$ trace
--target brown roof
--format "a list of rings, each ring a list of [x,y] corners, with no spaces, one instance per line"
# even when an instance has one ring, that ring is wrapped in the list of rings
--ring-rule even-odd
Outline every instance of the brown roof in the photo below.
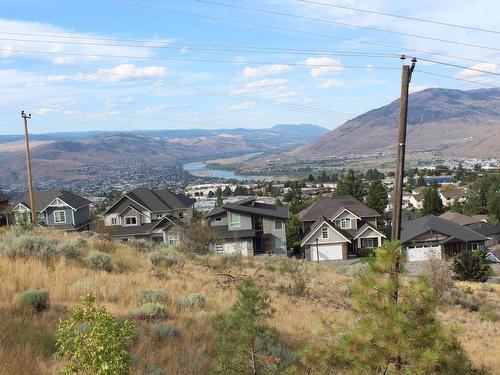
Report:
[[[298,219],[301,221],[315,221],[322,216],[330,218],[343,209],[347,209],[356,215],[362,218],[367,217],[380,217],[379,213],[351,196],[335,196],[333,197],[323,197],[305,209],[298,213]]]
[[[467,194],[466,190],[464,188],[448,185],[440,190],[440,193],[446,198],[461,198],[466,196]]]
[[[439,216],[439,217],[453,222],[460,225],[468,225],[479,222],[487,219],[486,215],[480,215],[468,216],[463,214],[450,211],[448,211]]]

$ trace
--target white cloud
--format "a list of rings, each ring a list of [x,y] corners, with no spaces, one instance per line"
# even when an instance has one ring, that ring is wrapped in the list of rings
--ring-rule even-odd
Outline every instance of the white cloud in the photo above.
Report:
[[[13,55],[13,48],[12,44],[7,44],[9,45],[3,45],[0,50],[0,57],[9,57]]]
[[[136,116],[137,115],[146,114],[156,114],[166,110],[169,110],[178,108],[183,107],[182,105],[170,104],[159,104],[161,105],[152,106],[148,106],[142,109],[135,111]]]
[[[246,77],[260,77],[282,73],[291,71],[294,68],[289,65],[283,64],[274,64],[270,65],[265,65],[257,67],[245,67],[242,74]]]
[[[475,70],[464,69],[455,75],[456,78],[472,80],[479,82],[491,82],[490,75],[487,73],[499,73],[498,66],[493,63],[481,63],[469,67],[472,69],[477,69]],[[485,72],[479,72],[483,70]]]
[[[60,56],[56,57],[52,60],[55,65],[59,65],[70,64],[74,62],[75,61],[74,57],[70,56]]]
[[[46,80],[48,83],[57,82],[63,81],[68,79],[69,77],[66,75],[48,75],[46,78]]]
[[[221,106],[216,108],[216,110],[222,112],[239,111],[244,110],[253,109],[257,106],[255,102],[242,102],[244,103],[229,105]]]
[[[321,89],[327,89],[332,88],[339,87],[343,86],[343,82],[338,80],[332,79],[328,79],[323,82],[317,85],[316,84],[316,88]]]
[[[102,79],[115,81],[124,80],[131,78],[156,77],[164,77],[167,73],[167,68],[160,66],[156,66],[138,67],[133,64],[122,64],[110,69],[100,69],[95,73],[90,74],[88,73],[79,73],[74,76],[74,79],[80,81],[89,81]]]
[[[54,108],[41,107],[36,113],[37,115],[42,116],[52,113],[56,113],[60,111],[59,110]]]
[[[334,58],[323,56],[319,57],[311,57],[305,60],[305,64],[311,67],[310,71],[310,75],[314,78],[322,77],[333,73],[337,73],[343,71],[341,60],[338,58]]]
[[[288,81],[285,79],[263,79],[245,83],[241,88],[232,91],[233,94],[237,94],[258,93],[267,96],[277,91],[283,90],[286,86]]]
[[[120,111],[94,111],[87,114],[88,119],[89,118],[104,118],[116,116],[120,115]]]

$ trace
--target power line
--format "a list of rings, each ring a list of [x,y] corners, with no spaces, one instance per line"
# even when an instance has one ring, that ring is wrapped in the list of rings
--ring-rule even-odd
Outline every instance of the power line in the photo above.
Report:
[[[437,21],[421,18],[400,15],[392,13],[377,11],[370,10],[337,4],[325,3],[309,0],[297,0],[297,1],[305,3],[313,4],[323,6],[360,12],[385,16],[399,18],[408,20],[421,22],[443,26],[463,29],[483,32],[496,34],[500,34],[500,31],[493,30],[476,27]]]
[[[138,8],[157,11],[161,11],[176,14],[180,14],[212,20],[221,21],[269,29],[296,33],[305,35],[346,41],[380,47],[383,47],[399,51],[404,50],[444,57],[458,59],[475,62],[484,62],[483,60],[453,55],[434,52],[428,50],[424,50],[402,47],[397,47],[392,45],[364,40],[340,37],[339,36],[289,28],[246,21],[217,16],[213,16],[197,13],[165,8],[156,7],[114,0],[101,0],[101,1],[125,6]]]
[[[483,86],[493,88],[497,88],[498,86],[493,85],[489,84],[461,78],[451,76],[438,73],[436,73],[425,71],[419,69],[415,69],[415,71],[423,74],[441,77],[469,83]]]
[[[374,27],[324,19],[320,18],[304,16],[293,14],[262,9],[214,1],[208,0],[191,0],[197,2],[214,5],[257,12],[267,14],[282,16],[305,20],[322,23],[331,24],[339,26],[359,28],[374,31],[387,33],[422,39],[429,40],[458,45],[483,49],[495,51],[500,51],[500,48],[498,48],[470,43],[444,39],[440,38],[408,33]]]
[[[156,60],[177,61],[192,62],[215,63],[226,63],[240,65],[285,65],[312,68],[327,67],[325,68],[368,69],[393,70],[398,70],[400,69],[395,67],[375,66],[361,66],[337,64],[320,64],[298,63],[263,61],[241,61],[217,59],[198,59],[170,57],[149,57],[125,55],[96,54],[92,53],[55,52],[49,51],[41,51],[13,49],[8,49],[9,52],[44,54],[70,56],[102,57],[107,58],[141,59],[148,60]]]
[[[451,63],[429,59],[418,57],[420,60],[434,63],[446,66],[458,68],[466,70],[473,71],[481,73],[495,75],[500,76],[500,73],[492,71],[489,71],[477,68],[471,67],[467,67]],[[492,62],[491,64],[497,64]]]

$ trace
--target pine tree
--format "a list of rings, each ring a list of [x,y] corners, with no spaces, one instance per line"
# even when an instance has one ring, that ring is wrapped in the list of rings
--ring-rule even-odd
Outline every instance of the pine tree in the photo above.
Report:
[[[217,196],[217,199],[215,203],[215,207],[222,207],[224,203],[222,198],[221,196]]]
[[[443,213],[443,204],[441,199],[439,193],[437,186],[432,186],[425,189],[424,193],[423,204],[423,215],[439,215]]]
[[[267,326],[267,320],[271,318],[275,311],[272,307],[269,294],[260,290],[251,278],[245,278],[237,288],[237,300],[230,308],[229,312],[218,316],[213,324],[215,357],[212,368],[214,374],[232,374],[251,375],[267,373],[268,366],[265,360],[265,355],[270,347],[277,342],[277,333]]]
[[[355,174],[354,170],[349,169],[342,179],[338,182],[336,192],[337,195],[348,195],[352,196],[357,199],[361,199],[363,196],[363,187],[362,182]]]
[[[303,353],[303,362],[311,374],[418,374],[480,374],[472,366],[458,340],[441,324],[436,315],[436,300],[426,278],[402,280],[396,264],[404,265],[400,244],[396,242],[386,242],[383,247],[376,250],[376,255],[369,264],[368,270],[360,274],[351,285],[353,324],[348,326],[333,323],[327,324],[323,335],[316,345],[307,347]]]
[[[375,180],[371,183],[369,192],[367,196],[367,205],[372,208],[379,213],[383,214],[388,203],[388,199],[387,190],[381,181],[382,180]]]

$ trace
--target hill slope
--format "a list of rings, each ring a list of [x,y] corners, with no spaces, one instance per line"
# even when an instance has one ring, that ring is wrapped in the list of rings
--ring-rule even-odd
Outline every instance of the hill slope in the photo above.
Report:
[[[481,157],[500,157],[500,89],[484,89],[467,91],[433,88],[411,94],[409,100],[407,147],[408,151],[440,151],[446,156]],[[292,155],[306,159],[349,154],[363,155],[383,151],[393,151],[397,134],[400,103],[398,99],[388,105],[370,111],[351,120],[317,140],[292,152]]]

